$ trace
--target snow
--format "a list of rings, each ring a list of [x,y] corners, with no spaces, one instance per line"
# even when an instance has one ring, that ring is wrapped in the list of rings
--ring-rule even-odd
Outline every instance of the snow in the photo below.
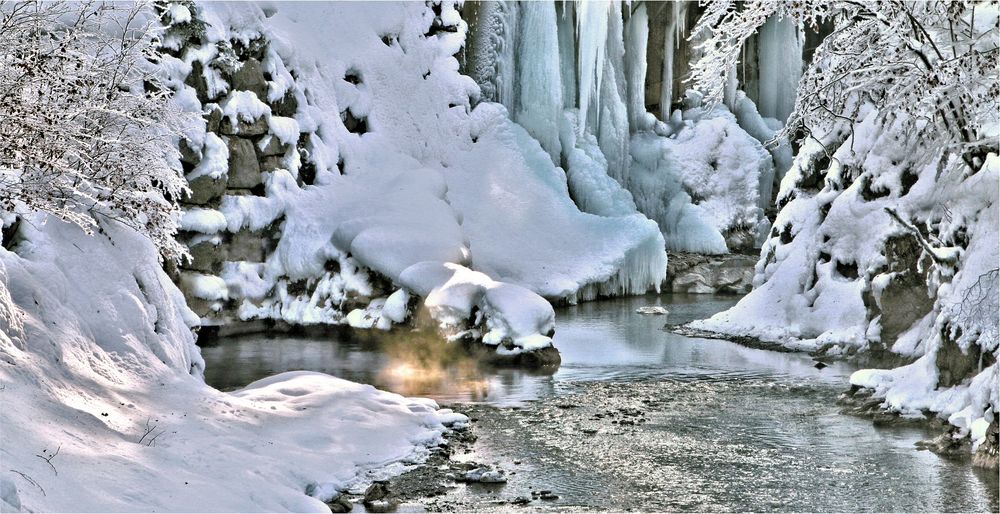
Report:
[[[0,248],[0,376],[0,401],[19,408],[0,410],[4,444],[0,448],[4,468],[0,480],[4,511],[15,506],[27,511],[328,511],[322,502],[347,489],[361,490],[372,480],[395,474],[428,455],[427,447],[439,444],[448,425],[465,419],[426,400],[410,399],[317,373],[291,372],[264,379],[232,393],[219,393],[200,379],[204,365],[189,328],[198,320],[184,305],[181,294],[158,265],[156,249],[130,229],[105,222],[106,236],[93,237],[59,220],[37,216],[21,226],[25,238],[14,253]],[[35,454],[54,454],[50,466]]]
[[[206,176],[213,179],[221,179],[227,176],[229,166],[228,162],[229,156],[228,146],[220,137],[213,133],[209,132],[204,134],[204,142],[201,151],[201,159],[194,169],[186,175],[187,181],[192,181],[199,177]]]
[[[408,306],[410,299],[410,294],[404,289],[399,289],[390,295],[386,300],[381,311],[383,316],[395,323],[401,323],[405,321],[408,316]]]
[[[295,144],[299,137],[299,126],[297,121],[293,118],[274,116],[268,117],[268,126],[273,137],[277,137],[280,142],[287,145]]]
[[[270,107],[259,99],[256,94],[250,91],[232,91],[220,104],[224,117],[228,118],[233,126],[237,127],[240,121],[251,122],[266,116],[270,117]]]
[[[189,23],[192,18],[190,10],[186,6],[179,4],[171,4],[168,9],[168,13],[170,18],[174,24],[178,24]]]
[[[889,370],[866,369],[852,375],[852,384],[872,389],[888,410],[915,417],[928,410],[956,427],[958,438],[996,417],[998,364],[980,365],[973,375],[953,384],[938,382],[945,370],[938,369],[938,357],[948,344],[966,354],[997,353],[996,265],[1000,246],[997,229],[1000,159],[991,154],[982,169],[973,174],[954,156],[921,160],[897,141],[900,133],[908,129],[906,116],[897,116],[882,124],[876,111],[862,108],[860,120],[849,130],[842,126],[820,138],[836,148],[819,192],[797,186],[811,172],[824,151],[818,142],[805,142],[783,182],[779,197],[787,201],[774,222],[775,231],[763,247],[756,271],[754,290],[732,308],[709,319],[692,323],[693,327],[780,343],[791,349],[838,354],[862,350],[879,341],[901,355],[916,359],[912,364]],[[909,226],[892,219],[887,209],[927,227],[938,248],[924,253],[923,264],[895,263],[921,275],[934,302],[933,308],[892,340],[884,340],[880,315],[871,318],[863,297],[870,292],[879,311],[884,307],[886,288],[898,273],[885,269],[892,264],[883,250],[888,237],[911,234]],[[838,262],[857,270],[857,276],[845,276],[838,269]],[[950,244],[960,232],[967,246],[961,250]],[[903,184],[904,172],[916,176],[905,188]],[[969,303],[966,294],[981,295],[982,299]],[[883,190],[884,194],[865,193],[865,187]],[[928,267],[931,253],[939,263]]]
[[[196,297],[208,300],[224,300],[229,298],[228,289],[225,281],[221,277],[194,272],[184,272],[181,277],[181,283],[187,289]]]
[[[454,39],[464,37],[465,23],[454,25],[458,31],[425,38],[428,9],[424,4],[396,4],[300,4],[276,6],[268,18],[257,7],[242,9],[224,4],[206,4],[206,15],[213,26],[238,27],[240,33],[263,34],[271,43],[264,63],[280,75],[291,69],[297,78],[281,85],[297,97],[300,110],[285,123],[243,92],[230,93],[222,106],[225,116],[246,120],[267,116],[272,133],[284,141],[309,133],[308,159],[316,168],[315,183],[305,188],[295,183],[296,166],[272,172],[266,180],[266,197],[225,196],[220,207],[230,231],[280,226],[277,248],[256,276],[274,289],[266,299],[240,305],[240,317],[277,316],[289,321],[351,322],[336,310],[346,286],[327,274],[326,263],[347,259],[400,285],[403,272],[417,263],[453,264],[478,272],[495,283],[488,291],[515,291],[519,301],[496,301],[484,331],[536,346],[547,342],[544,332],[529,334],[526,330],[548,330],[542,298],[572,301],[600,294],[632,294],[658,288],[665,275],[664,241],[656,225],[629,208],[628,193],[595,173],[596,188],[613,191],[622,208],[583,210],[574,204],[565,173],[554,164],[560,162],[564,135],[556,12],[551,3],[511,6],[483,5],[479,15],[492,20],[483,38],[501,37],[498,41],[473,40],[480,66],[510,50],[513,69],[499,63],[494,79],[506,108],[490,103],[471,104],[480,93],[471,80],[458,74]],[[292,298],[282,284],[303,278],[322,285],[323,294]],[[366,120],[367,134],[348,133],[338,113],[346,110]],[[505,39],[516,33],[537,44],[519,46]],[[361,79],[357,84],[339,79],[349,71]],[[335,18],[344,30],[331,31],[326,23]],[[537,80],[514,81],[514,71]],[[381,39],[385,33],[395,36],[389,47]],[[511,122],[510,113],[525,126]],[[365,319],[361,311],[350,319]]]
[[[181,217],[179,226],[180,230],[198,232],[206,234],[214,234],[224,230],[227,226],[227,222],[225,217],[219,210],[200,208],[191,208],[184,211]]]
[[[499,345],[506,340],[515,346],[527,351],[551,346],[551,334],[554,329],[554,311],[548,302],[522,287],[495,281],[482,273],[452,263],[421,262],[407,268],[398,279],[404,286],[425,298],[424,304],[433,319],[437,320],[447,332],[456,333],[466,326],[475,309],[484,317],[485,329],[482,337],[484,344]]]

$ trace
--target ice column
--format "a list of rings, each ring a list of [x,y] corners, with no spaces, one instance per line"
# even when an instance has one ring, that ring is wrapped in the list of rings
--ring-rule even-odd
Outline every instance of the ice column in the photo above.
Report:
[[[628,21],[626,29],[627,36],[625,58],[628,93],[628,103],[629,123],[633,131],[647,128],[644,123],[646,111],[645,106],[645,80],[647,68],[646,60],[649,29],[649,21],[645,4],[640,4],[632,14]]]
[[[761,115],[766,118],[776,118],[784,123],[793,109],[798,83],[801,75],[802,63],[803,40],[797,26],[791,19],[771,16],[759,30],[759,48],[758,57],[759,73],[757,106]]]
[[[519,36],[517,40],[517,69],[516,92],[517,96],[514,119],[532,135],[550,155],[556,165],[560,164],[559,122],[563,106],[560,72],[559,40],[557,32],[557,20],[554,1],[542,1],[526,2],[520,5]]]

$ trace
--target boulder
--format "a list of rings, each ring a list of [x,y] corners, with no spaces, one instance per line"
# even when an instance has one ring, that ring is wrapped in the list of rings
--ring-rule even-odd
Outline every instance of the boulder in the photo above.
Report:
[[[186,259],[181,265],[181,269],[192,270],[212,274],[221,272],[222,266],[222,262],[226,260],[226,245],[214,244],[207,239],[205,239],[193,245],[189,245],[188,249],[191,255],[191,259]]]
[[[211,104],[211,109],[204,115],[206,122],[206,131],[217,133],[220,131],[221,122],[223,117],[223,113],[220,107],[216,104]]]
[[[228,135],[236,135],[248,137],[253,137],[260,136],[268,132],[269,128],[266,118],[262,116],[251,121],[240,119],[234,124],[231,117],[226,116],[222,118],[219,129],[220,133]]]
[[[251,140],[238,137],[225,137],[229,152],[228,188],[243,188],[250,189],[262,183],[261,172],[253,142]]]
[[[272,109],[272,113],[277,116],[294,117],[298,109],[298,102],[292,90],[288,90],[283,97],[276,101],[269,103]]]
[[[213,179],[208,176],[202,176],[189,181],[190,195],[181,199],[181,202],[185,204],[202,206],[207,205],[216,205],[225,192],[227,184],[226,179]]]
[[[201,159],[201,150],[193,146],[195,145],[186,138],[182,137],[180,140],[178,147],[180,154],[180,160],[185,163],[193,165],[197,165]]]
[[[264,262],[268,254],[273,248],[274,242],[266,230],[254,231],[242,230],[231,235],[227,243],[227,249],[226,253],[227,260],[234,261],[257,262]]]
[[[265,136],[257,143],[257,147],[259,150],[260,157],[283,156],[291,146],[284,144],[275,136],[270,134]]]
[[[232,74],[231,84],[233,90],[239,90],[252,91],[261,101],[266,101],[268,88],[261,64],[256,58],[249,58]]]
[[[751,290],[756,258],[748,255],[737,254],[715,255],[708,255],[685,253],[670,253],[668,260],[668,277],[666,290],[670,292],[695,293],[721,293],[744,294]]]
[[[264,158],[261,162],[261,172],[270,172],[279,169],[285,169],[284,157],[281,155],[277,156],[269,156]]]

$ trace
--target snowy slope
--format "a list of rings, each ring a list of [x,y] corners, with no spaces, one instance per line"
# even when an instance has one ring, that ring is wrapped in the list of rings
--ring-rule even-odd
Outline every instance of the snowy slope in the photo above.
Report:
[[[198,322],[158,263],[156,249],[131,230],[105,224],[106,235],[89,236],[57,220],[36,216],[23,223],[16,253],[0,249],[0,391],[2,439],[0,446],[0,510],[40,511],[325,511],[323,501],[374,476],[400,471],[401,463],[422,459],[447,428],[442,424],[463,420],[462,416],[439,410],[432,401],[405,398],[321,374],[292,372],[265,379],[229,395],[206,386],[200,377],[204,365],[187,324]]]

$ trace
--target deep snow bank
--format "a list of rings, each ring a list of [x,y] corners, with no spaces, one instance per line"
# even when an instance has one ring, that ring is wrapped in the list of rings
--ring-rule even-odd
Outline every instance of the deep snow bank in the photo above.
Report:
[[[191,19],[163,16],[171,31],[165,45],[173,54],[164,58],[164,68],[190,109],[204,113],[207,130],[195,130],[186,144],[199,156],[188,180],[203,180],[199,169],[229,169],[222,198],[199,209],[217,210],[227,222],[221,231],[213,214],[192,219],[191,228],[209,227],[208,238],[251,231],[276,240],[273,251],[258,261],[232,259],[192,273],[201,285],[224,284],[221,289],[206,287],[201,298],[222,308],[235,302],[240,318],[276,318],[298,323],[349,323],[383,328],[408,317],[406,304],[398,321],[382,314],[390,293],[411,296],[400,277],[417,273],[416,265],[427,262],[465,267],[505,286],[506,296],[517,295],[522,300],[494,303],[491,295],[470,283],[463,304],[477,307],[441,322],[454,328],[476,327],[517,348],[522,340],[538,346],[551,328],[552,309],[520,310],[518,304],[537,305],[539,297],[572,300],[597,294],[633,294],[660,287],[667,261],[657,224],[636,213],[605,215],[582,213],[570,198],[566,177],[543,148],[497,104],[473,104],[480,94],[475,82],[459,74],[455,54],[463,45],[466,27],[451,3],[430,6],[423,3],[324,3],[198,4]],[[218,167],[202,164],[226,158],[212,133],[220,132],[231,153]],[[243,186],[244,162],[261,177]],[[260,81],[244,80],[253,71]]]
[[[204,365],[187,325],[198,322],[158,263],[156,250],[131,230],[104,224],[105,233],[91,237],[57,220],[38,216],[22,221],[15,253],[0,248],[0,462],[0,509],[34,511],[325,511],[323,500],[381,474],[399,472],[403,462],[420,461],[448,428],[443,425],[465,419],[426,400],[410,399],[321,374],[294,371],[262,380],[229,395],[206,386],[200,377]]]

